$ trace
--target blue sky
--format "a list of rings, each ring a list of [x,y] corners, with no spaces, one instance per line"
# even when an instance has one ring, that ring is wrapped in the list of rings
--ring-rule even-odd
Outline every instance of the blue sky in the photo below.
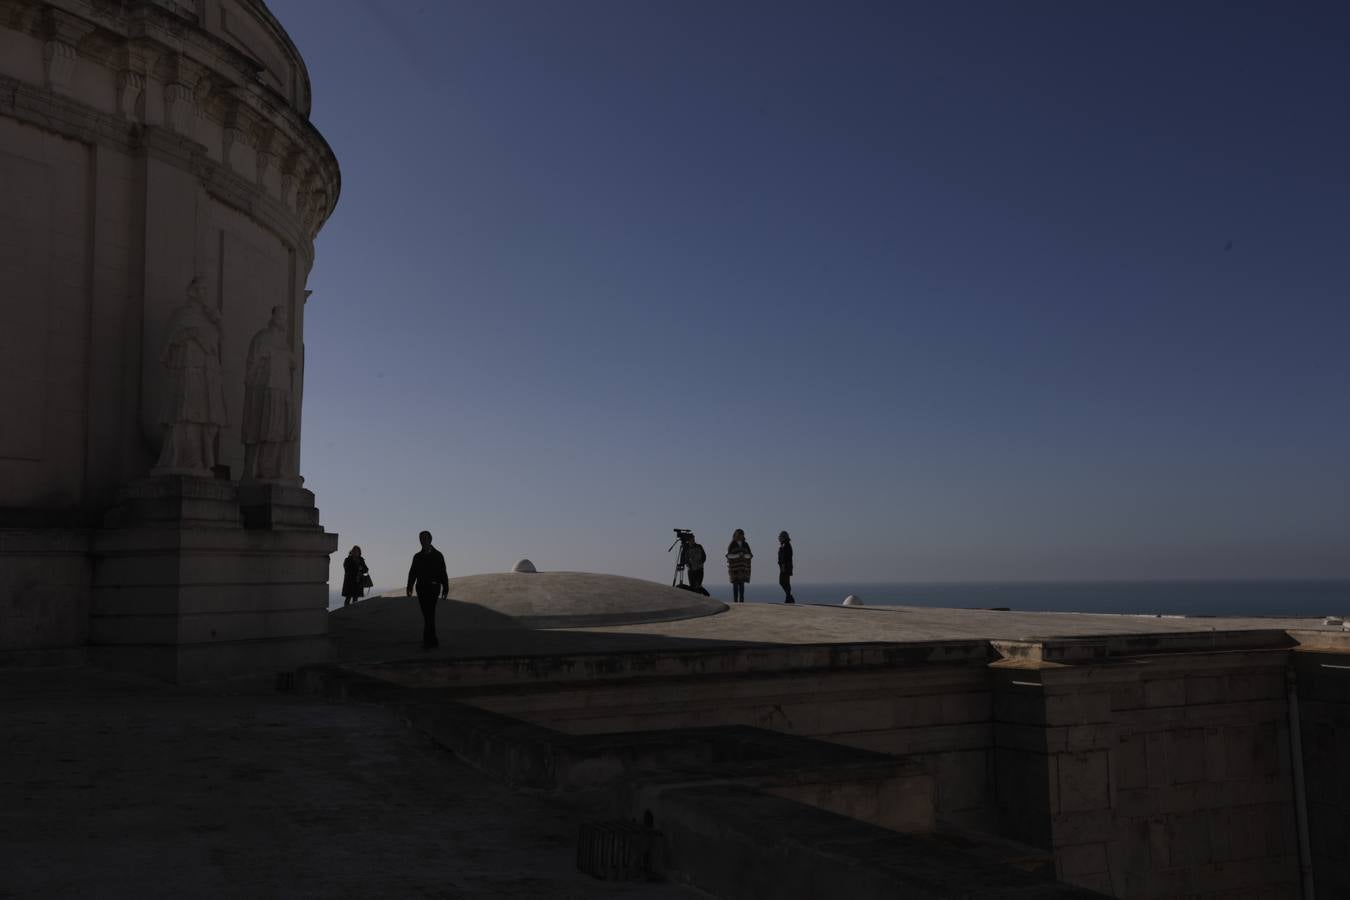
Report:
[[[745,528],[770,581],[776,531],[793,532],[800,581],[1350,577],[1350,118],[1345,115],[1350,7],[1327,4],[815,3],[270,0],[310,66],[316,122],[342,163],[343,196],[318,241],[307,316],[303,472],[342,548],[361,543],[379,584],[399,584],[421,527],[432,529],[454,575],[503,570],[525,555],[543,567],[669,578],[671,527],[692,527],[715,558],[735,527]]]

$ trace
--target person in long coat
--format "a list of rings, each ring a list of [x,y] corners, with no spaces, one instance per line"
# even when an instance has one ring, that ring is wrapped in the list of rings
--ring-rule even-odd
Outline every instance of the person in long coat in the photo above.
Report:
[[[733,589],[733,602],[744,602],[744,585],[750,581],[751,575],[751,562],[753,555],[746,539],[744,531],[738,528],[734,532],[732,540],[728,546],[726,555],[729,579]]]
[[[342,589],[342,594],[344,598],[344,607],[354,604],[363,595],[365,590],[363,578],[369,574],[369,569],[363,558],[361,549],[358,545],[354,545],[343,562],[344,574]]]

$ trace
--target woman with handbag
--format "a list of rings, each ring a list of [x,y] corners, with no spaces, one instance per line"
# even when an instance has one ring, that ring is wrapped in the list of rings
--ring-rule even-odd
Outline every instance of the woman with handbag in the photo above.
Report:
[[[726,557],[729,577],[733,590],[733,602],[744,602],[744,596],[745,584],[750,581],[752,554],[744,533],[743,529],[736,529],[727,550]]]
[[[354,545],[343,562],[344,574],[342,593],[344,600],[344,607],[354,604],[364,594],[365,589],[374,586],[367,565],[362,557],[360,545]]]

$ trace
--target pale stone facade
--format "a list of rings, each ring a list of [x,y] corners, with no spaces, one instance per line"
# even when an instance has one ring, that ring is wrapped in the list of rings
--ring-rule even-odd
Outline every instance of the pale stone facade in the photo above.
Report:
[[[0,0],[0,653],[81,647],[111,630],[126,632],[125,643],[186,643],[182,628],[171,638],[151,640],[128,626],[140,603],[126,578],[108,581],[106,545],[158,547],[159,538],[146,542],[128,534],[148,498],[208,497],[217,507],[203,521],[227,545],[244,541],[254,556],[235,562],[251,570],[191,574],[189,560],[155,586],[162,603],[168,582],[208,587],[220,596],[192,614],[175,605],[178,624],[190,631],[185,618],[230,610],[232,585],[257,580],[259,553],[279,553],[306,571],[304,600],[277,596],[266,618],[282,620],[304,608],[308,623],[298,630],[259,621],[252,630],[239,625],[248,617],[231,620],[239,640],[323,636],[309,607],[326,594],[327,546],[309,495],[288,478],[285,493],[245,496],[244,511],[233,485],[243,474],[245,452],[241,431],[249,340],[267,326],[275,306],[286,322],[285,338],[296,363],[292,390],[297,444],[307,275],[313,263],[313,237],[331,213],[340,190],[337,159],[309,120],[309,82],[302,59],[262,0]],[[193,279],[217,321],[219,383],[224,387],[224,415],[213,407],[203,423],[187,430],[184,466],[160,465],[160,476],[215,463],[214,479],[143,485],[164,449],[167,413],[181,384],[163,356]],[[119,594],[116,613],[100,609],[100,597]],[[224,619],[193,625],[219,637]],[[157,506],[154,531],[172,523]],[[197,449],[191,442],[200,432],[213,444]],[[225,540],[225,531],[255,525]]]

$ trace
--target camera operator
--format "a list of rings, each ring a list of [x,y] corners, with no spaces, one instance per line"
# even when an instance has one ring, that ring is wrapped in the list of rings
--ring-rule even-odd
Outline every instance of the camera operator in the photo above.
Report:
[[[689,590],[708,596],[708,592],[702,587],[704,576],[704,567],[706,560],[706,553],[701,545],[697,543],[693,532],[685,532],[681,537],[681,560],[687,569],[689,586]]]

